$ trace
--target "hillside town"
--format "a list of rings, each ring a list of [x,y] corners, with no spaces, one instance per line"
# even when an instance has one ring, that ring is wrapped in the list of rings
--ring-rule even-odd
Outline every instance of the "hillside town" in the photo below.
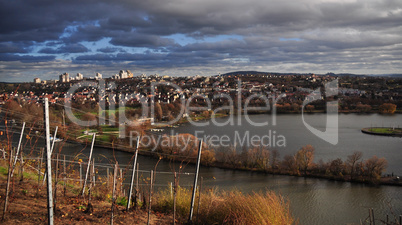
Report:
[[[18,98],[21,103],[38,104],[44,98],[48,98],[50,102],[63,104],[70,101],[79,101],[82,105],[89,104],[95,105],[102,101],[105,105],[119,105],[119,101],[123,100],[126,105],[138,106],[140,99],[145,102],[154,101],[163,105],[171,104],[178,100],[188,100],[197,105],[206,106],[207,101],[211,101],[208,111],[220,106],[229,104],[231,99],[236,101],[240,97],[244,106],[244,100],[252,96],[260,97],[251,97],[250,106],[263,106],[266,102],[261,101],[261,96],[265,96],[269,99],[275,99],[278,113],[295,112],[300,112],[303,102],[307,96],[314,98],[307,110],[314,111],[325,111],[326,98],[323,87],[325,83],[338,79],[338,94],[335,98],[339,101],[339,112],[377,112],[382,104],[389,103],[396,105],[396,111],[401,110],[402,106],[402,78],[361,76],[328,74],[324,75],[306,74],[285,74],[254,72],[237,72],[213,76],[191,76],[183,77],[161,76],[157,74],[148,76],[144,74],[135,77],[130,70],[122,70],[118,73],[109,78],[102,78],[102,74],[98,73],[93,77],[85,77],[79,73],[75,76],[71,76],[67,73],[60,74],[59,80],[41,81],[38,77],[31,83],[0,83],[0,104],[4,104],[9,98]],[[105,86],[104,91],[98,92],[99,86],[103,82]],[[68,92],[73,86],[78,88],[74,93]],[[157,87],[153,94],[151,89],[153,85]],[[89,84],[84,82],[95,82],[95,84]]]

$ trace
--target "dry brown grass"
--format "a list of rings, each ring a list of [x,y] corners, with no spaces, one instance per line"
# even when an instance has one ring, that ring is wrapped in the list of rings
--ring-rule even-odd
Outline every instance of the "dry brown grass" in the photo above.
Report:
[[[276,225],[285,224],[294,224],[295,221],[290,212],[289,207],[289,203],[281,196],[269,191],[248,194],[244,194],[239,191],[219,192],[215,190],[210,190],[201,194],[200,208],[198,210],[198,193],[197,195],[193,219],[196,224],[272,224]],[[177,199],[177,216],[182,223],[188,218],[191,195],[190,189],[178,188]],[[156,193],[153,209],[163,212],[171,212],[173,208],[173,199],[171,198],[170,189]]]

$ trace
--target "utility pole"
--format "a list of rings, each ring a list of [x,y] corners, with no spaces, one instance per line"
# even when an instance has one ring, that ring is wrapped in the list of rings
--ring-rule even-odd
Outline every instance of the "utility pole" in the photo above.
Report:
[[[199,171],[200,161],[201,158],[202,144],[203,143],[201,139],[199,142],[199,144],[198,155],[196,167],[195,177],[194,179],[193,190],[191,202],[189,218],[188,223],[191,223],[192,221],[193,212],[194,208],[195,196],[196,195],[197,183]]]
[[[48,211],[48,223],[49,225],[53,225],[53,202],[52,185],[51,164],[51,150],[50,143],[49,112],[49,107],[48,98],[44,98],[44,121],[46,137],[46,152],[47,162],[46,160],[47,175],[48,179],[47,180],[47,191],[48,205],[47,203]]]

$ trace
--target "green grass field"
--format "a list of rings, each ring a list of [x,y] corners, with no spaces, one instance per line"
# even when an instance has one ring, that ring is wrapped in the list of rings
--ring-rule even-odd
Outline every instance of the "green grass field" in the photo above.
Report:
[[[376,133],[389,134],[397,134],[402,133],[402,128],[393,128],[395,129],[391,128],[371,128],[369,129],[368,130],[368,131]]]

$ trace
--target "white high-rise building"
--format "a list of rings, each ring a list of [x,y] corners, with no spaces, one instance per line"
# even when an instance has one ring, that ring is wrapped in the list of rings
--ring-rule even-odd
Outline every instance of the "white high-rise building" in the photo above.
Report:
[[[76,80],[83,80],[83,74],[79,73],[77,73],[76,78]]]
[[[102,79],[102,74],[98,73],[96,73],[95,79],[98,80]]]
[[[126,71],[122,70],[120,70],[119,75],[121,79],[124,79],[128,78],[128,73]]]
[[[69,82],[70,81],[69,76],[69,74],[68,73],[64,73],[65,74],[61,74],[59,77],[59,82],[64,83],[65,82]]]

